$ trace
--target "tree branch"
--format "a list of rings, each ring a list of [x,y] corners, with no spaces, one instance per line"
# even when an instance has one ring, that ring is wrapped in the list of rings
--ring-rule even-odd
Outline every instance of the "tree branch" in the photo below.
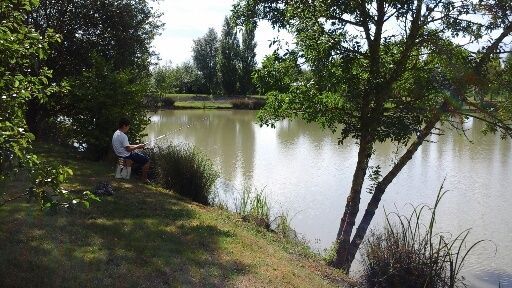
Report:
[[[0,202],[0,207],[1,207],[7,204],[8,203],[16,200],[29,195],[29,192],[24,192],[26,193],[21,194],[9,199],[6,199],[2,197],[2,202]]]

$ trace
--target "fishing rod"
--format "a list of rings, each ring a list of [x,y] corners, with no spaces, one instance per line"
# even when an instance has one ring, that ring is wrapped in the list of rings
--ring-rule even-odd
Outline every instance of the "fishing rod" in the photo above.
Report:
[[[142,144],[147,145],[151,143],[154,144],[159,140],[163,139],[173,134],[186,128],[189,128],[195,124],[209,120],[209,118],[208,117],[204,117],[199,121],[193,122],[185,126],[182,126],[176,129],[169,131],[169,132]]]

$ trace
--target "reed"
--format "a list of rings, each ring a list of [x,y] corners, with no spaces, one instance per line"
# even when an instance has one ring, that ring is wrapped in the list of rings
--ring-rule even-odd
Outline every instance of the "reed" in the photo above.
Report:
[[[151,156],[152,164],[152,171],[157,182],[164,188],[172,190],[181,195],[189,198],[196,202],[201,203],[206,205],[210,204],[215,182],[217,181],[220,176],[219,172],[215,169],[211,160],[198,150],[188,145],[182,144],[171,144],[167,146],[155,148],[151,153],[147,153]]]
[[[266,103],[267,102],[263,99],[245,98],[246,99],[241,98],[239,99],[235,99],[230,101],[231,105],[232,105],[233,109],[244,110],[258,110],[262,108],[263,108]]]
[[[484,240],[478,241],[470,245],[466,242],[471,229],[464,230],[454,237],[449,233],[435,233],[435,223],[439,205],[445,193],[442,185],[438,192],[434,206],[422,205],[415,207],[410,215],[402,215],[397,212],[386,213],[386,223],[383,231],[371,231],[362,248],[363,283],[368,287],[465,287],[464,278],[460,276],[461,269],[470,252]],[[422,224],[426,216],[428,225]]]
[[[242,190],[240,197],[235,205],[235,211],[243,217],[241,218],[246,221],[255,223],[256,225],[264,228],[270,230],[271,226],[270,211],[270,206],[266,197],[264,189],[254,189],[249,186],[245,186]]]

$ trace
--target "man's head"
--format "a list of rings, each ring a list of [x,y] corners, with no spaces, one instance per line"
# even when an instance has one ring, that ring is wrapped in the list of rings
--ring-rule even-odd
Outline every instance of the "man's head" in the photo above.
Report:
[[[124,133],[125,133],[129,130],[130,122],[128,119],[123,117],[119,120],[118,129]]]

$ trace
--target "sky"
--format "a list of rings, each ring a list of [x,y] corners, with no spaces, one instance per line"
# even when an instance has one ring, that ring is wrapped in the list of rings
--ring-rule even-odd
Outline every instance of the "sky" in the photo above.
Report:
[[[214,28],[220,36],[224,17],[229,14],[232,6],[235,0],[161,0],[156,4],[156,8],[163,14],[161,20],[165,25],[162,30],[160,36],[157,36],[153,43],[154,50],[158,53],[161,59],[160,63],[164,64],[170,61],[174,65],[180,64],[188,60],[192,60],[192,51],[193,40],[198,38],[204,36],[210,27]],[[287,41],[292,42],[292,37],[288,34],[275,32],[269,24],[261,21],[256,32],[256,38],[257,46],[256,50],[258,63],[260,63],[262,58],[266,55],[271,53],[275,48],[269,48],[269,41],[277,37],[279,37]]]
[[[220,36],[223,23],[225,16],[229,15],[232,6],[237,0],[159,0],[155,5],[159,12],[163,13],[161,20],[165,25],[162,30],[160,36],[157,36],[153,43],[153,48],[159,54],[161,65],[170,62],[174,65],[177,65],[192,59],[192,51],[193,40],[198,38],[204,36],[210,27],[214,28]],[[293,39],[291,35],[284,32],[278,33],[266,22],[260,22],[256,34],[256,38],[257,46],[256,50],[258,63],[261,63],[262,58],[266,55],[270,54],[275,48],[269,48],[269,41],[277,37],[289,43],[293,43]],[[460,39],[455,42],[465,43],[465,39]]]

